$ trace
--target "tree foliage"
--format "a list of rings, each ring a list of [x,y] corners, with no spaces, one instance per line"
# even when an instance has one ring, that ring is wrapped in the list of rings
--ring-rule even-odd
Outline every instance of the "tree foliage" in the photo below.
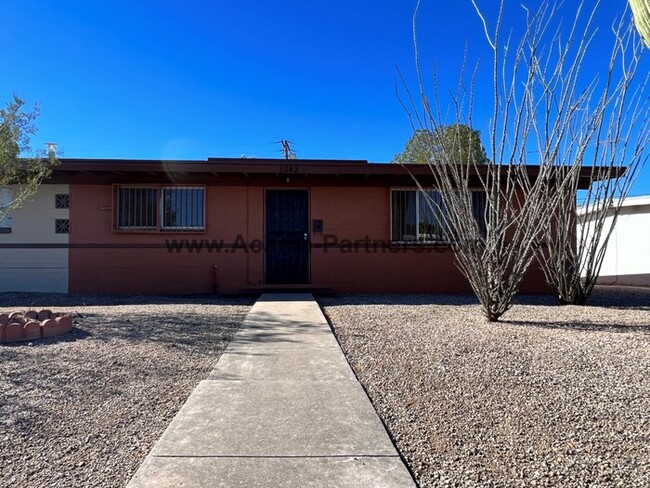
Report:
[[[484,146],[481,142],[479,132],[464,124],[454,124],[446,126],[441,126],[434,130],[424,129],[417,129],[406,143],[403,152],[395,155],[393,162],[401,164],[438,164],[447,162],[467,164],[483,164],[487,162],[487,158]]]
[[[13,100],[7,103],[6,107],[0,110],[0,188],[13,186],[12,201],[0,208],[0,222],[4,219],[9,213],[18,208],[32,195],[37,191],[39,185],[51,172],[51,168],[56,162],[52,154],[47,158],[36,155],[28,157],[21,157],[22,154],[31,154],[30,139],[36,132],[35,121],[40,113],[36,105],[32,110],[24,110],[24,101],[14,94]]]

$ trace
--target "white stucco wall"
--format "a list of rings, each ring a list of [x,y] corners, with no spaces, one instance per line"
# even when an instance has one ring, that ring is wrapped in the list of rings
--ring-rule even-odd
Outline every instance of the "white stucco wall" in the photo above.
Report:
[[[606,284],[639,285],[650,286],[650,196],[628,198],[624,203],[609,241],[601,269],[599,282]],[[605,229],[611,227],[612,218],[608,217]]]
[[[28,202],[12,213],[11,226],[11,233],[0,233],[0,292],[15,291],[68,292],[68,251],[69,234],[55,234],[55,219],[69,219],[69,209],[55,209],[55,194],[69,194],[69,185],[50,185],[44,184]],[[12,191],[17,192],[15,186]]]

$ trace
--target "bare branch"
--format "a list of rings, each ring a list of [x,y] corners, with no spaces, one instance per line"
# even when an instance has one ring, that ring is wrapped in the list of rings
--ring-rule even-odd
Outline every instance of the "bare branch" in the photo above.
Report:
[[[629,163],[644,161],[650,132],[648,102],[642,95],[645,85],[632,90],[641,52],[622,22],[618,24],[607,77],[587,79],[583,69],[595,35],[595,14],[599,1],[587,11],[582,2],[565,30],[558,5],[543,1],[536,12],[524,8],[525,26],[520,38],[509,36],[501,47],[504,4],[501,0],[494,32],[490,33],[485,19],[476,2],[472,1],[493,51],[492,86],[493,110],[489,133],[489,163],[483,164],[470,156],[458,161],[456,147],[442,136],[441,127],[457,126],[473,119],[477,68],[472,71],[470,83],[466,83],[466,50],[456,91],[450,95],[450,117],[444,116],[435,75],[431,103],[427,97],[419,62],[414,16],[414,38],[420,98],[419,107],[409,95],[407,112],[411,121],[417,121],[419,129],[430,129],[428,144],[437,149],[435,164],[431,164],[435,194],[418,184],[432,210],[444,213],[447,231],[455,252],[457,264],[481,302],[484,313],[489,320],[496,320],[508,310],[525,274],[536,255],[548,258],[539,260],[557,296],[567,297],[561,289],[579,286],[581,273],[591,278],[597,275],[604,251],[583,236],[595,233],[607,237],[601,220],[588,232],[576,230],[576,193],[586,180],[595,180],[588,194],[588,202],[602,202],[592,208],[599,215],[611,215],[613,196],[622,197],[629,191],[631,177],[638,174],[638,165]],[[486,203],[477,220],[476,194],[484,195]],[[529,163],[532,150],[539,159],[534,166]],[[620,179],[624,165],[630,166],[624,181]],[[549,279],[552,269],[557,278]]]
[[[475,1],[476,0],[471,0],[477,14],[482,22],[484,29],[484,33],[487,40],[493,50],[497,50],[495,44],[490,37],[487,25],[487,23],[481,11]]]

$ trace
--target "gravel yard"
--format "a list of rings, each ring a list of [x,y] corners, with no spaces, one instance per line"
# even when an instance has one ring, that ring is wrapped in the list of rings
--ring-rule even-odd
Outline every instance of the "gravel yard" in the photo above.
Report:
[[[71,296],[38,294],[0,294],[0,312],[47,308],[57,311],[74,312],[76,324],[73,333],[40,341],[0,346],[0,486],[31,487],[118,487],[126,484],[197,383],[206,377],[244,318],[253,302],[248,299],[228,300],[211,297],[192,298]]]
[[[548,297],[523,298],[497,323],[486,323],[473,297],[445,296],[346,296],[320,300],[348,359],[421,486],[650,486],[650,289],[597,289],[591,307],[558,306]]]

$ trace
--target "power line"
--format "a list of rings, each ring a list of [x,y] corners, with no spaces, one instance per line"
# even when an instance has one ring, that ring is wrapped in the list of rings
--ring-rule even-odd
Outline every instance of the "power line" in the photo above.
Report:
[[[294,159],[296,158],[296,154],[292,150],[290,144],[293,144],[293,142],[286,139],[280,139],[282,140],[276,142],[282,145],[282,151],[285,159]]]

